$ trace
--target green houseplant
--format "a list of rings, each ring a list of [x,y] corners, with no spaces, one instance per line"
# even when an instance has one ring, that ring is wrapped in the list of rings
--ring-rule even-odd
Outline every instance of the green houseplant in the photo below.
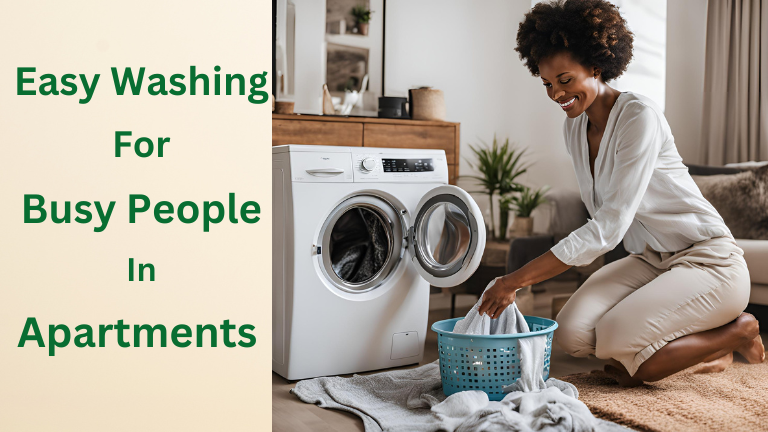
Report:
[[[491,146],[481,140],[482,146],[469,146],[475,157],[475,163],[465,158],[471,167],[479,172],[479,176],[466,176],[477,180],[484,190],[473,193],[483,193],[488,195],[490,202],[490,210],[491,220],[490,229],[492,238],[497,238],[495,227],[495,218],[493,208],[494,195],[498,193],[503,196],[521,190],[521,185],[515,181],[521,175],[525,173],[528,167],[520,161],[526,150],[517,149],[511,146],[508,139],[500,146],[495,135]],[[505,232],[507,227],[501,226],[500,231]],[[497,237],[501,238],[506,237],[505,233]]]
[[[361,3],[360,5],[353,7],[351,11],[352,16],[355,18],[360,35],[368,35],[368,28],[371,16],[371,11],[368,7]]]
[[[545,196],[549,188],[546,186],[535,190],[526,186],[522,186],[519,194],[510,198],[511,205],[514,209],[515,213],[512,229],[517,235],[526,236],[532,234],[533,220],[530,215],[537,207],[546,202]]]

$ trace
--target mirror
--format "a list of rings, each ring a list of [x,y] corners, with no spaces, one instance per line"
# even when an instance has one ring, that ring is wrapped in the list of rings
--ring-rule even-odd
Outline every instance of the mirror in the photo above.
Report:
[[[376,117],[378,113],[378,97],[382,95],[383,83],[383,53],[385,0],[277,0],[274,9],[275,17],[274,63],[275,101],[294,101],[294,112],[305,114],[323,114],[323,84],[327,84],[336,114],[343,115]]]

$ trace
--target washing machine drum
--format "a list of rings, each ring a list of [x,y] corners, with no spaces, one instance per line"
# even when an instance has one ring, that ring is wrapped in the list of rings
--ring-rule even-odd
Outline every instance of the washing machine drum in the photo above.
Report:
[[[389,275],[403,254],[404,248],[403,240],[404,234],[401,220],[396,210],[386,201],[378,196],[368,195],[360,195],[349,198],[337,206],[328,217],[323,227],[321,237],[321,266],[325,275],[337,288],[352,292],[364,292],[375,288]]]
[[[372,279],[384,266],[392,253],[391,234],[391,229],[386,225],[380,214],[371,209],[363,207],[354,207],[345,212],[337,221],[332,229],[328,248],[333,271],[340,279],[352,283],[363,283]]]

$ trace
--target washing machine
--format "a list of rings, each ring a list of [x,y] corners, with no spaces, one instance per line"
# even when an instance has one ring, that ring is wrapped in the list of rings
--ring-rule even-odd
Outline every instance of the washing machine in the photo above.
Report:
[[[448,167],[444,151],[355,147],[289,145],[272,147],[273,175],[272,370],[289,380],[362,372],[418,363],[422,360],[427,327],[430,285],[450,288],[464,281],[478,268],[485,246],[486,234],[481,210],[467,192],[448,183]]]

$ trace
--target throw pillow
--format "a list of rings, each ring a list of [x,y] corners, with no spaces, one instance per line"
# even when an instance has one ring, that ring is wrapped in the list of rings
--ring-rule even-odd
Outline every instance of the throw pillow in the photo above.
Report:
[[[768,165],[760,168],[746,171],[736,174],[704,176],[692,176],[699,187],[703,195],[715,208],[723,218],[735,238],[740,239],[751,239],[768,240]]]

